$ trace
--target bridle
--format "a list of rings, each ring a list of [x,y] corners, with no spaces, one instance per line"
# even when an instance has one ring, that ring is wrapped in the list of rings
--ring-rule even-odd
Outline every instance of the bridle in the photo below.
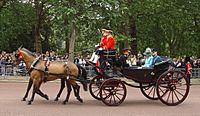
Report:
[[[23,56],[21,50],[20,52],[20,48],[19,47],[15,56],[17,64],[21,63],[19,62],[22,61],[23,61]]]

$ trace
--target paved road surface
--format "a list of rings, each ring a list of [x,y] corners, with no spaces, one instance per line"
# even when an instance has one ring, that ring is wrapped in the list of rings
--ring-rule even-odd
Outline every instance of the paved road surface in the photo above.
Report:
[[[65,105],[61,104],[66,95],[66,89],[62,95],[60,101],[57,102],[53,101],[58,91],[60,84],[56,82],[52,82],[44,84],[41,88],[43,92],[48,93],[50,100],[48,101],[44,99],[37,95],[36,94],[35,100],[32,105],[27,105],[27,102],[22,102],[21,99],[23,97],[27,84],[28,83],[20,83],[0,82],[0,116],[200,116],[200,85],[195,85],[191,86],[189,95],[185,101],[181,104],[177,106],[167,106],[163,104],[159,101],[152,101],[145,98],[142,94],[139,89],[127,87],[128,93],[126,99],[120,106],[114,107],[109,107],[104,105],[103,103],[92,98],[89,92],[84,92],[81,87],[81,96],[84,100],[84,103],[79,103],[75,98],[73,94],[71,95],[68,103]]]

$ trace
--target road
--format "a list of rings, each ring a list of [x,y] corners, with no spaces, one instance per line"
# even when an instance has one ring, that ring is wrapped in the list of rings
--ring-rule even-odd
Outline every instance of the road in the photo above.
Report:
[[[57,82],[49,82],[41,86],[41,90],[49,96],[50,100],[46,100],[37,95],[36,94],[35,100],[32,105],[27,105],[27,102],[21,101],[26,89],[27,83],[2,82],[0,82],[0,116],[162,116],[199,116],[200,110],[200,85],[192,85],[190,91],[189,95],[185,101],[181,104],[177,106],[167,106],[163,104],[159,101],[154,101],[146,99],[142,94],[139,89],[127,87],[128,94],[124,102],[120,106],[114,107],[109,107],[105,105],[100,101],[98,101],[91,97],[90,93],[83,91],[82,87],[80,94],[84,101],[83,103],[78,102],[75,98],[73,92],[71,95],[68,103],[65,105],[61,104],[66,95],[66,88],[64,91],[59,101],[55,103],[54,99],[59,89],[60,84]],[[27,98],[30,99],[30,96]]]

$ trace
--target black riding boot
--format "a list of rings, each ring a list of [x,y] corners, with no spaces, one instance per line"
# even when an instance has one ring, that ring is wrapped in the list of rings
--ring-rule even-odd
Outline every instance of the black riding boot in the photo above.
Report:
[[[49,67],[45,66],[44,78],[43,81],[46,82],[47,82],[48,78],[48,68]]]

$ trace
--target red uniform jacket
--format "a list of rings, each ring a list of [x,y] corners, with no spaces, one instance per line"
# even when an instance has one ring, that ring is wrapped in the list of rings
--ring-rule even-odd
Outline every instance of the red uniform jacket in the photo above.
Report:
[[[191,74],[192,65],[190,63],[186,63],[185,66],[185,73],[187,74]]]
[[[100,48],[107,49],[114,49],[114,39],[112,35],[107,35],[109,36],[103,36],[100,43]]]

